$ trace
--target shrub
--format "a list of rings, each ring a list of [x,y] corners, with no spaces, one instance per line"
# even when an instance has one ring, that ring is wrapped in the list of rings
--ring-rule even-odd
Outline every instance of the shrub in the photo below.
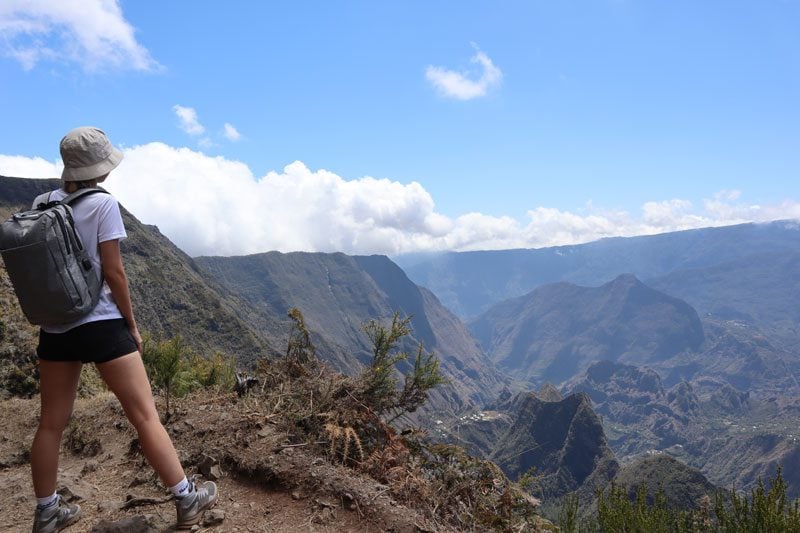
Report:
[[[167,419],[171,416],[170,401],[171,396],[185,392],[191,388],[187,381],[192,378],[185,372],[186,365],[185,360],[189,352],[189,348],[185,346],[181,337],[177,336],[169,340],[162,341],[153,346],[143,347],[143,359],[145,363],[153,385],[164,392],[166,400],[166,411],[165,415]]]
[[[286,353],[286,358],[301,364],[306,363],[315,358],[316,349],[311,341],[310,334],[305,324],[304,318],[301,312],[296,308],[291,308],[288,312],[288,316],[292,321]]]
[[[29,398],[35,395],[39,391],[37,376],[38,370],[32,365],[25,365],[21,367],[13,364],[7,364],[0,373],[0,388],[5,390],[12,396]]]
[[[107,388],[95,365],[90,365],[86,364],[82,366],[78,389],[78,395],[83,398],[90,397],[107,390]]]
[[[164,416],[168,419],[171,415],[171,398],[181,397],[198,388],[207,388],[232,389],[235,381],[235,360],[217,352],[210,358],[205,358],[195,353],[184,342],[180,335],[167,340],[154,342],[149,335],[144,338],[142,356],[153,386],[162,391],[166,399],[166,411]]]
[[[375,320],[369,321],[362,327],[372,345],[372,362],[359,376],[360,393],[365,403],[378,415],[388,415],[390,422],[406,413],[412,413],[422,406],[427,399],[428,392],[435,387],[447,381],[440,371],[439,361],[432,352],[428,354],[421,343],[418,347],[411,372],[405,375],[403,388],[398,390],[395,364],[408,359],[408,353],[397,350],[400,340],[411,333],[410,317],[401,319],[399,313],[394,313],[391,323],[388,327]]]
[[[751,490],[750,498],[738,495],[734,488],[728,492],[729,501],[726,502],[723,495],[718,495],[715,504],[715,513],[717,521],[717,531],[726,533],[744,531],[751,532],[795,532],[800,531],[800,499],[796,500],[791,504],[787,504],[786,495],[787,485],[782,475],[782,471],[779,466],[775,478],[770,478],[770,489],[766,490],[763,481],[759,478],[756,487]]]
[[[668,506],[666,497],[662,491],[658,489],[651,505],[647,501],[647,487],[643,484],[637,489],[635,498],[631,500],[629,492],[623,487],[612,484],[607,494],[600,489],[597,493],[597,520],[588,531],[620,531],[663,533],[675,531],[686,531],[685,526],[689,516],[688,512],[672,509]]]
[[[558,522],[560,530],[564,533],[578,533],[578,515],[579,499],[577,494],[573,493],[565,496],[562,500],[562,506],[558,515]]]
[[[786,498],[787,485],[779,467],[775,477],[769,480],[769,491],[760,479],[748,497],[738,494],[736,490],[721,491],[715,495],[714,509],[711,513],[711,499],[706,496],[695,510],[683,510],[669,506],[663,491],[659,490],[650,504],[647,500],[647,487],[643,485],[638,488],[633,500],[625,488],[612,484],[608,491],[599,490],[596,494],[596,514],[583,522],[579,529],[576,525],[577,500],[565,498],[559,517],[560,527],[565,532],[581,531],[591,533],[610,532],[697,533],[704,532],[727,533],[790,533],[800,531],[800,499],[788,504]]]
[[[483,531],[489,528],[512,531],[535,531],[542,520],[534,513],[538,502],[509,480],[494,463],[470,457],[462,448],[428,443],[424,431],[407,428],[400,433],[389,424],[398,414],[407,413],[423,405],[430,389],[443,382],[436,357],[419,346],[406,376],[401,376],[394,366],[409,357],[397,347],[410,332],[410,321],[395,314],[387,326],[373,319],[363,326],[371,343],[373,357],[368,366],[355,378],[335,373],[313,356],[311,341],[300,311],[290,313],[293,323],[286,357],[259,360],[256,370],[259,384],[239,399],[240,408],[248,413],[259,412],[259,419],[276,425],[275,431],[288,436],[289,445],[315,447],[315,454],[326,455],[333,461],[368,474],[386,486],[393,499],[423,510],[436,523],[450,524],[443,530]]]
[[[203,388],[211,388],[219,390],[231,390],[235,384],[236,363],[234,358],[226,356],[220,352],[216,352],[211,358],[205,358],[193,353],[189,357],[189,361],[186,369],[194,376],[192,382]]]

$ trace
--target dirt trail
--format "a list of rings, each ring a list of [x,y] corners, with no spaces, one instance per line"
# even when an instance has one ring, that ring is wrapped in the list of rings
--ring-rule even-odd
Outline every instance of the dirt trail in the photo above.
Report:
[[[246,415],[221,402],[212,402],[190,416],[187,408],[178,405],[178,414],[168,426],[188,473],[193,474],[204,451],[218,459],[220,498],[215,508],[225,514],[221,523],[201,527],[200,531],[239,532],[362,532],[431,530],[413,509],[403,507],[384,494],[385,487],[346,468],[307,454],[300,448],[280,447],[281,435],[273,434],[268,424],[256,433],[251,426],[246,434],[241,429],[254,423]],[[82,519],[68,530],[75,533],[91,531],[103,521],[116,521],[137,516],[146,516],[154,531],[173,531],[174,505],[137,449],[135,436],[114,397],[105,393],[92,398],[77,400],[73,420],[65,433],[62,448],[58,488],[66,487],[77,497],[82,509]],[[3,489],[0,493],[0,531],[30,531],[34,498],[31,485],[27,451],[36,428],[38,413],[38,398],[0,401],[0,473]],[[120,508],[131,498],[151,498],[159,503]]]

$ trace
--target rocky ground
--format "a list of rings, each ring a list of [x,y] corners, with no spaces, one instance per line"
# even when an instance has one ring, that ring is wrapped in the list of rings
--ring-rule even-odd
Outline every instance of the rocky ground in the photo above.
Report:
[[[366,476],[312,452],[312,446],[292,442],[291,436],[278,432],[264,416],[242,404],[234,406],[229,397],[206,397],[179,401],[167,425],[188,473],[217,479],[221,495],[215,509],[207,513],[199,531],[239,532],[250,531],[300,532],[445,531],[449,528],[431,523],[417,511],[394,501],[387,487]],[[58,491],[82,506],[82,519],[68,531],[173,531],[175,506],[142,457],[134,433],[115,398],[107,392],[90,398],[77,400],[73,419],[63,437]],[[3,489],[0,493],[0,531],[21,531],[30,529],[34,502],[27,455],[37,424],[38,398],[5,400],[0,403],[0,465]]]

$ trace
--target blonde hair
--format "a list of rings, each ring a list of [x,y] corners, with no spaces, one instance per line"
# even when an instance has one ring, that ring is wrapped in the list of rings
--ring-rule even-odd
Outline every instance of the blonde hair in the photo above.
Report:
[[[104,179],[108,174],[103,175],[89,180],[73,181],[66,181],[62,179],[62,189],[68,193],[71,193],[81,189],[97,187],[98,183]]]

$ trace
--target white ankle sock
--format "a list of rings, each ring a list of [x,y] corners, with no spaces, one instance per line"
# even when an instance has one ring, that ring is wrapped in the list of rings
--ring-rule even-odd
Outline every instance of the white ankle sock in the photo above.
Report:
[[[37,507],[40,509],[44,509],[49,507],[53,505],[58,501],[58,497],[57,492],[53,491],[55,492],[51,495],[46,497],[41,498],[37,498]]]
[[[172,487],[170,489],[173,495],[180,498],[186,495],[190,491],[191,485],[185,476],[179,483]]]

